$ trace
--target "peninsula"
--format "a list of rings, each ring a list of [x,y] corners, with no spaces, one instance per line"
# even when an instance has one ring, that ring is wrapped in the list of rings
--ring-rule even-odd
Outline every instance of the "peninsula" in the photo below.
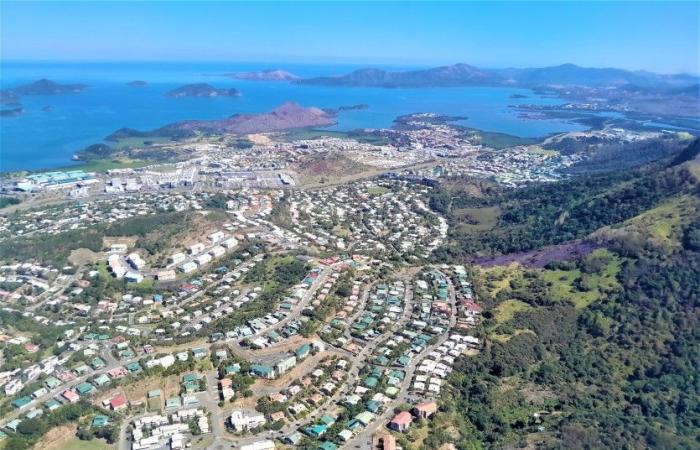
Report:
[[[267,113],[257,114],[236,114],[226,119],[214,120],[190,120],[173,123],[152,131],[140,131],[127,128],[120,129],[105,139],[113,141],[129,137],[153,137],[153,136],[178,138],[191,136],[197,133],[212,134],[230,133],[237,134],[242,134],[277,131],[311,127],[323,127],[335,124],[334,119],[321,109],[313,107],[305,108],[293,102],[288,102]]]

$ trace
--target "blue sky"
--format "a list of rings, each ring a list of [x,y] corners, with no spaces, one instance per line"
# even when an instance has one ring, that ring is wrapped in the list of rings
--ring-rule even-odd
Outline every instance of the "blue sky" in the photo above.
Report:
[[[393,2],[389,3],[337,2],[260,2],[254,3],[204,2],[13,2],[0,0],[2,60],[98,60],[102,61],[173,60],[306,62],[427,66],[463,62],[485,67],[534,67],[570,62],[585,66],[642,69],[660,72],[700,72],[700,7],[698,2],[520,2]]]

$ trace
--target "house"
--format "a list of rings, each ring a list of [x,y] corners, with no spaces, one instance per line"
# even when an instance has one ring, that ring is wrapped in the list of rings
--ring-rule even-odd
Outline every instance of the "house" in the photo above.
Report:
[[[296,416],[297,415],[307,410],[306,406],[302,403],[296,403],[288,407],[289,412]]]
[[[396,450],[396,440],[393,435],[386,434],[388,435],[383,436],[382,441],[381,439],[382,450]]]
[[[328,441],[324,441],[319,445],[319,449],[322,450],[335,450],[337,449],[337,445],[332,442]]]
[[[166,410],[172,410],[180,408],[182,406],[182,402],[180,397],[178,396],[174,396],[176,397],[171,397],[167,399],[166,398],[165,405]]]
[[[261,441],[257,441],[250,444],[243,445],[239,448],[242,450],[275,450],[275,443],[271,440],[263,440]]]
[[[272,422],[276,422],[280,420],[284,420],[285,419],[285,415],[283,411],[278,411],[271,414],[270,415],[270,421]]]
[[[278,362],[275,367],[277,374],[281,375],[290,370],[296,365],[297,361],[297,356],[291,356],[286,358],[285,358]]]
[[[121,378],[127,375],[128,371],[123,367],[117,367],[116,368],[109,370],[107,373],[112,379],[116,379]]]
[[[395,431],[402,432],[407,431],[412,421],[412,417],[410,413],[406,411],[402,411],[395,416],[389,423],[389,428]]]
[[[51,399],[44,403],[44,407],[49,411],[53,411],[56,409],[60,408],[61,404],[56,400],[55,399]]]
[[[304,433],[310,436],[315,437],[319,437],[323,435],[327,431],[328,427],[327,425],[323,424],[314,424],[314,425],[304,428]]]
[[[14,408],[19,409],[23,409],[29,405],[32,401],[31,397],[27,396],[23,396],[11,402],[11,404]]]
[[[102,415],[96,415],[93,419],[91,423],[91,426],[97,428],[103,427],[107,425],[109,420],[108,416]]]
[[[199,359],[203,358],[207,356],[207,351],[203,348],[193,348],[192,351],[193,356],[195,359]]]
[[[52,390],[56,388],[61,385],[61,381],[51,375],[44,380],[44,384],[48,389]]]
[[[251,374],[258,377],[268,379],[273,379],[275,376],[275,371],[271,366],[263,364],[252,364],[251,367]]]
[[[297,431],[285,437],[284,436],[283,442],[294,446],[298,445],[302,440],[303,438],[302,434]]]
[[[76,403],[80,398],[80,396],[74,391],[69,389],[69,390],[64,391],[61,395],[62,397],[70,403]]]
[[[98,386],[103,386],[108,383],[110,382],[110,378],[105,374],[102,374],[94,378],[93,382]]]
[[[118,411],[124,409],[126,409],[128,405],[128,401],[127,400],[123,395],[117,395],[111,399],[109,405],[110,403],[110,408],[114,411]]]
[[[87,395],[91,393],[95,390],[95,388],[92,384],[85,382],[78,384],[75,388],[80,395]]]
[[[345,430],[340,431],[338,435],[338,437],[339,437],[345,442],[349,441],[353,436],[353,435],[352,431],[348,429],[343,429]]]
[[[310,404],[316,406],[323,402],[324,396],[319,393],[315,393],[309,397],[307,401]]]
[[[132,362],[126,366],[126,369],[131,373],[137,373],[142,371],[142,368],[138,362]]]
[[[366,427],[367,426],[374,420],[375,416],[374,414],[368,411],[364,411],[356,415],[354,419],[358,421],[361,424]]]
[[[426,402],[416,405],[413,409],[413,414],[418,418],[426,419],[431,417],[436,413],[438,409],[437,402],[433,401]]]
[[[240,372],[240,365],[238,364],[233,364],[226,366],[224,369],[224,375],[227,376],[234,375]]]
[[[242,411],[238,410],[233,411],[229,421],[231,425],[235,431],[244,431],[249,430],[263,425],[267,422],[265,418],[262,414],[244,415]]]
[[[301,360],[308,356],[311,350],[311,346],[309,344],[305,344],[301,346],[295,351],[295,353],[296,357]]]
[[[45,388],[43,387],[36,390],[32,393],[32,397],[36,399],[37,398],[41,397],[49,392],[48,391],[46,388]]]

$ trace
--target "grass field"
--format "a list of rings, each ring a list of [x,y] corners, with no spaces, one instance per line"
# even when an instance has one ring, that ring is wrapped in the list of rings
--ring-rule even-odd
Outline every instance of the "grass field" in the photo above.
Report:
[[[155,136],[157,137],[148,137],[144,138],[140,137],[133,137],[120,139],[115,143],[114,148],[118,149],[122,149],[134,147],[140,148],[149,146],[149,143],[159,143],[171,141],[171,139],[167,137]]]
[[[510,321],[514,316],[518,312],[522,311],[526,311],[532,308],[530,305],[519,300],[507,300],[498,305],[495,312],[495,318],[498,323],[504,323]]]
[[[530,334],[535,335],[534,331],[527,329],[516,329],[510,334],[501,334],[493,333],[488,336],[493,340],[502,343],[508,342],[512,338],[521,334],[529,333]]]
[[[375,186],[368,188],[368,191],[369,195],[374,196],[380,196],[386,193],[392,191],[388,188],[383,186]]]
[[[500,213],[500,209],[497,205],[492,207],[476,208],[466,208],[456,209],[453,213],[454,216],[460,223],[457,227],[461,234],[468,234],[481,232],[491,230],[497,225]]]
[[[554,300],[570,301],[578,308],[583,308],[602,297],[605,293],[620,288],[616,277],[620,269],[620,261],[605,249],[598,249],[589,256],[603,258],[609,261],[598,273],[583,273],[579,270],[543,270],[539,272],[540,278],[550,284],[550,294]]]
[[[516,136],[501,133],[489,132],[478,130],[474,130],[478,134],[480,143],[488,147],[499,149],[521,145],[531,145],[539,143],[542,139],[538,138],[523,138]]]
[[[547,150],[537,145],[533,145],[533,146],[528,147],[528,152],[534,154],[546,156],[555,156],[559,153],[558,152],[554,150]]]
[[[495,297],[498,292],[509,289],[511,280],[522,277],[522,268],[516,263],[506,266],[497,266],[486,268],[480,268],[478,274],[484,280],[485,286],[488,290],[491,296]]]
[[[78,169],[87,172],[105,172],[114,169],[134,168],[146,166],[151,163],[140,160],[135,160],[124,158],[109,158],[107,159],[95,159],[80,165],[72,166],[64,168],[64,170],[71,169]]]
[[[105,172],[108,170],[126,168],[134,168],[146,166],[151,163],[142,160],[138,160],[123,158],[105,158],[103,159],[94,159],[84,163],[38,170],[36,173],[58,171],[81,170],[88,172]]]
[[[666,202],[631,219],[623,225],[623,229],[633,230],[641,233],[649,237],[654,242],[669,246],[680,245],[682,229],[693,220],[700,206],[700,199],[689,195],[684,195]]]
[[[111,446],[100,440],[94,439],[90,441],[82,441],[77,438],[68,442],[64,445],[55,450],[111,450],[115,448],[114,446]]]

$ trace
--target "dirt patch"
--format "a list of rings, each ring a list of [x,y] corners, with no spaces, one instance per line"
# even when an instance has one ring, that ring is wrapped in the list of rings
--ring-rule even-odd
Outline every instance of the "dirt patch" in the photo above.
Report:
[[[266,392],[271,388],[281,389],[289,385],[293,381],[300,378],[315,369],[320,361],[325,358],[336,354],[340,355],[339,353],[331,352],[319,352],[317,354],[307,358],[281,377],[273,380],[258,380],[253,386],[254,393],[257,390],[263,390]]]
[[[72,251],[67,260],[72,264],[76,266],[82,266],[88,264],[93,264],[103,258],[100,254],[84,248],[80,248]]]
[[[77,429],[77,425],[71,424],[50,429],[47,433],[43,435],[39,441],[32,447],[32,450],[59,450],[63,448],[75,438],[75,434]]]
[[[258,357],[267,356],[267,355],[293,351],[300,347],[303,344],[312,342],[314,339],[318,340],[318,336],[313,336],[309,338],[305,338],[300,335],[295,335],[271,346],[260,349],[246,351],[246,355],[251,355],[253,358]]]
[[[153,377],[142,379],[106,393],[102,398],[110,398],[118,393],[125,395],[129,401],[141,401],[145,402],[148,391],[156,389],[160,389],[162,393],[162,401],[168,398],[180,394],[180,377],[175,375],[166,377]]]
[[[253,143],[259,145],[267,145],[273,142],[272,141],[267,135],[263,134],[249,134],[245,136],[247,137],[246,138]]]
[[[587,241],[582,242],[575,242],[558,245],[548,246],[541,249],[528,252],[514,253],[486,258],[477,258],[474,263],[484,267],[505,266],[515,263],[527,268],[543,268],[549,263],[553,261],[569,261],[577,259],[588,254],[601,247],[601,245]]]
[[[320,186],[350,181],[355,179],[368,177],[382,172],[379,170],[354,161],[344,156],[336,154],[316,154],[308,157],[294,166],[295,178],[300,185],[309,186]]]

